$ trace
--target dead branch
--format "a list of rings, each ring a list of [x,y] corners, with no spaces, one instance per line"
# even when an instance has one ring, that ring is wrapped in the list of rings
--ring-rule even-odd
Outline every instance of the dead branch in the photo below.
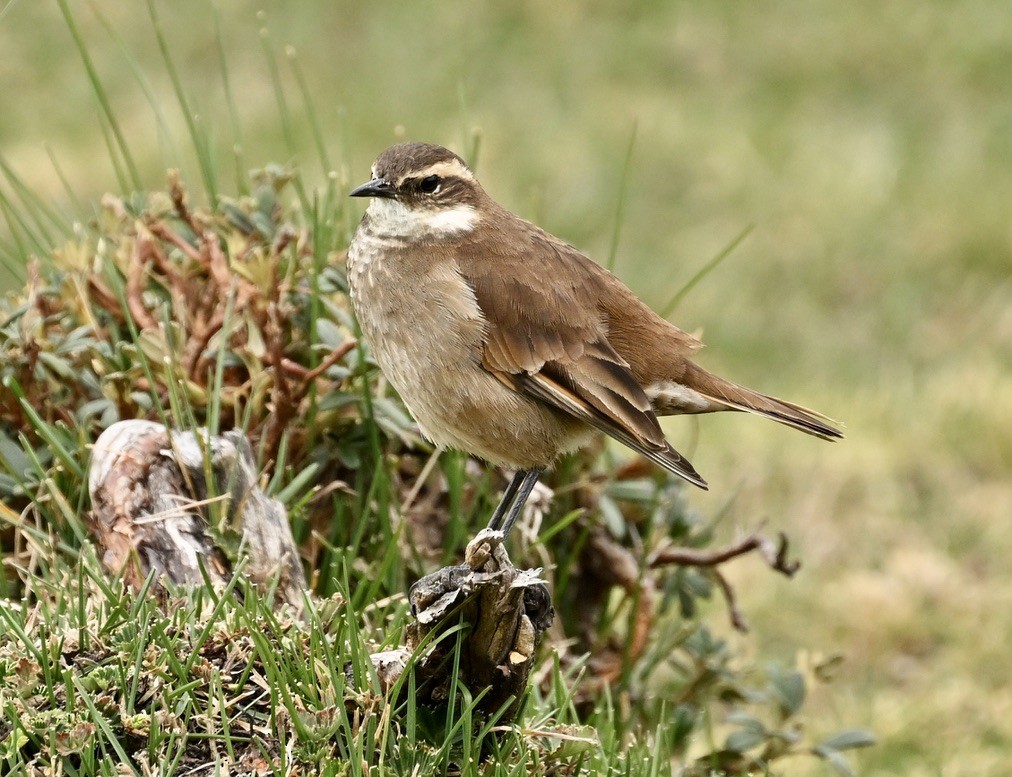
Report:
[[[716,550],[706,551],[682,547],[668,547],[655,552],[648,565],[653,569],[669,565],[686,566],[705,568],[709,577],[715,581],[727,604],[730,622],[735,629],[743,633],[749,630],[748,622],[737,605],[737,598],[733,588],[719,569],[719,565],[757,550],[771,569],[792,578],[800,567],[800,561],[788,561],[788,541],[785,534],[779,533],[777,543],[757,531],[737,542]]]
[[[86,281],[86,285],[88,297],[97,306],[109,313],[117,322],[122,323],[124,319],[122,308],[118,299],[101,278],[95,275],[89,275]]]
[[[303,396],[308,391],[309,385],[318,377],[356,347],[358,341],[353,338],[349,338],[336,348],[313,369],[303,372],[300,375],[304,385],[300,392]],[[297,367],[301,370],[301,365],[297,365],[287,359],[283,361],[283,366],[291,365]],[[290,370],[298,374],[300,370]]]
[[[737,605],[737,598],[733,588],[719,569],[713,568],[709,573],[716,582],[725,600],[728,610],[728,614],[732,627],[741,633],[747,633],[749,629],[748,621]]]
[[[788,561],[788,541],[786,535],[781,532],[778,536],[778,543],[758,532],[754,532],[741,540],[726,547],[710,551],[681,547],[667,547],[655,552],[649,562],[650,569],[670,565],[704,567],[715,567],[730,560],[757,550],[771,568],[789,577],[793,577],[800,567],[800,561]]]
[[[168,174],[168,181],[170,197],[177,215],[192,231],[196,235],[201,234],[201,229],[188,205],[188,199],[186,191],[180,178],[178,170],[170,170]]]
[[[232,274],[227,256],[222,250],[218,240],[212,231],[203,232],[202,245],[208,256],[207,266],[211,276],[221,290],[227,289],[234,283],[238,283],[239,277]],[[246,288],[253,285],[245,282]],[[252,289],[248,288],[247,296]]]
[[[202,355],[213,336],[219,332],[225,323],[224,308],[219,308],[208,322],[200,321],[195,322],[185,346],[183,358],[184,368],[189,379],[196,382],[198,377],[197,371]]]
[[[132,260],[128,271],[125,293],[128,309],[140,329],[153,329],[157,327],[157,323],[145,307],[142,297],[144,286],[144,278],[147,272],[150,260],[151,240],[144,237],[139,237],[135,245]]]
[[[173,245],[185,254],[190,259],[197,262],[201,261],[200,255],[196,248],[171,228],[163,220],[155,219],[146,224],[153,235]],[[163,261],[159,262],[159,269],[171,276],[178,276],[178,270],[164,257]]]

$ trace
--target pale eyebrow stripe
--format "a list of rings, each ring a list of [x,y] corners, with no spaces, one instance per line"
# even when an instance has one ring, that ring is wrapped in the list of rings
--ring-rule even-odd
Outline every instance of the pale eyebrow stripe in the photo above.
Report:
[[[408,177],[412,177],[423,178],[432,175],[437,175],[441,177],[457,177],[468,180],[474,180],[473,174],[466,166],[455,160],[436,162],[425,169],[418,171],[414,171],[404,177],[397,183],[401,183]]]

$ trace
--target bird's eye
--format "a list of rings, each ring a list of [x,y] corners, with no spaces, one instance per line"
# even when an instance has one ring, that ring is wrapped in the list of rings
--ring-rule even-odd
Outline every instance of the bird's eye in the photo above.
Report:
[[[429,194],[434,193],[439,188],[440,180],[439,176],[435,175],[430,175],[420,181],[418,187],[421,192]]]

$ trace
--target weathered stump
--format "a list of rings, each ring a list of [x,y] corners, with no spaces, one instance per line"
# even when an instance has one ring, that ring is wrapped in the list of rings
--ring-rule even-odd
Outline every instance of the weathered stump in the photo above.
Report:
[[[540,570],[519,570],[513,566],[502,544],[502,533],[483,529],[467,546],[464,565],[446,567],[419,580],[408,593],[415,622],[406,629],[406,647],[371,656],[381,679],[389,686],[403,673],[409,655],[425,641],[432,646],[415,665],[418,701],[442,706],[450,695],[456,639],[439,640],[439,634],[463,622],[469,628],[461,639],[458,677],[474,695],[488,689],[478,708],[489,714],[506,706],[502,720],[511,721],[519,711],[540,639],[555,617],[547,585],[539,578]]]
[[[276,597],[301,612],[307,584],[283,505],[260,491],[251,447],[239,429],[210,437],[192,432],[172,431],[154,422],[134,420],[115,423],[95,442],[89,474],[92,509],[90,524],[102,552],[102,563],[111,574],[122,575],[128,584],[139,587],[153,569],[159,582],[169,581],[177,585],[203,585],[205,574],[214,586],[227,585],[238,557],[247,561],[242,573],[259,586],[277,582]]]

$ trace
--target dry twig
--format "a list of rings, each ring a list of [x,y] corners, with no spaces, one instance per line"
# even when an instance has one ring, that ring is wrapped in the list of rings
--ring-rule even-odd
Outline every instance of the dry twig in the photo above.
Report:
[[[758,532],[754,532],[741,540],[723,548],[705,551],[682,547],[668,547],[654,553],[649,563],[650,568],[657,568],[668,565],[703,567],[715,567],[730,560],[757,550],[772,569],[789,577],[793,576],[801,566],[799,561],[788,561],[788,540],[782,532],[778,536],[779,543],[774,544],[773,540]]]
[[[800,562],[788,560],[788,541],[784,533],[779,534],[777,543],[757,531],[737,542],[719,549],[706,551],[681,547],[670,547],[657,551],[650,560],[649,567],[654,569],[670,565],[706,568],[708,575],[715,581],[723,596],[727,605],[732,626],[742,633],[749,631],[748,621],[738,607],[736,593],[718,566],[735,558],[757,551],[772,569],[791,578],[800,567]]]

